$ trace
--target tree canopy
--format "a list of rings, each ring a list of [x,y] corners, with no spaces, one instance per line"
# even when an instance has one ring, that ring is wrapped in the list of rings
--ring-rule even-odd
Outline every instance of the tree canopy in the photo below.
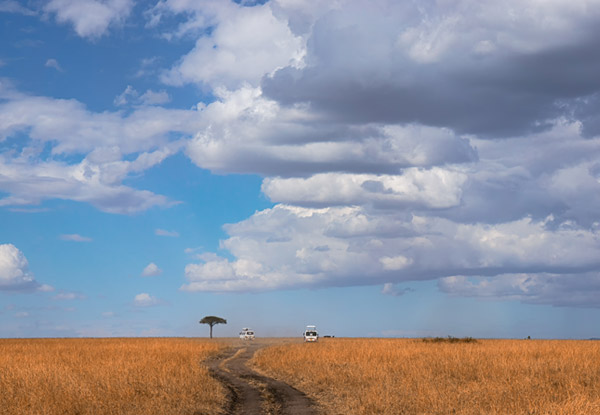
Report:
[[[214,316],[205,316],[198,322],[201,324],[208,324],[210,327],[210,338],[212,339],[213,336],[212,333],[213,326],[217,324],[227,324],[227,320],[220,317]]]

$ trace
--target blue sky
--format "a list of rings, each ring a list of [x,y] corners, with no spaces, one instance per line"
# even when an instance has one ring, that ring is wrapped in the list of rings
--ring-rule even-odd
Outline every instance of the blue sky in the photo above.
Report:
[[[228,319],[214,334],[233,337],[243,327],[253,327],[259,336],[296,336],[308,324],[316,324],[323,335],[396,337],[437,336],[585,338],[600,337],[600,55],[597,47],[600,7],[598,0],[481,2],[465,0],[438,2],[276,0],[265,2],[158,0],[0,0],[0,333],[0,337],[139,336],[207,336],[208,328],[197,323],[206,314]]]

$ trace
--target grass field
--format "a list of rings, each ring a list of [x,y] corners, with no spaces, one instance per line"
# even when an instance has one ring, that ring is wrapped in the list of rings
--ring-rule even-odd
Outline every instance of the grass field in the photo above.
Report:
[[[219,383],[209,376],[201,361],[224,347],[224,343],[204,340],[169,338],[129,338],[125,339],[107,338],[103,339],[0,339],[0,414],[54,415],[155,414],[219,414],[225,400],[225,391]]]
[[[323,339],[314,344],[299,343],[296,339],[261,339],[270,346],[258,351],[252,363],[262,372],[284,380],[313,397],[327,415],[395,414],[600,414],[600,342],[584,341],[500,340],[454,341],[424,341],[420,339]],[[219,414],[225,406],[225,389],[209,375],[201,361],[225,347],[237,344],[235,339],[210,340],[167,338],[101,339],[0,339],[0,414],[80,415],[127,414]]]
[[[600,414],[600,342],[586,341],[496,340],[480,340],[473,342],[425,342],[420,339],[323,339],[314,344],[292,344],[264,349],[258,352],[253,363],[261,371],[286,381],[306,392],[317,401],[325,414],[504,414]]]

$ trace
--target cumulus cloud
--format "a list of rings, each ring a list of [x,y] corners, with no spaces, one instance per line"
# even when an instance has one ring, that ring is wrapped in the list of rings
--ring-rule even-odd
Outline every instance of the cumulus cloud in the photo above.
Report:
[[[369,173],[398,173],[402,168],[416,166],[427,167],[458,163],[466,163],[477,160],[477,152],[466,139],[455,135],[450,130],[414,125],[397,126],[373,124],[357,125],[326,121],[306,107],[299,104],[289,108],[264,97],[260,88],[244,87],[234,91],[219,88],[215,92],[218,100],[202,108],[201,129],[187,145],[187,154],[198,166],[220,172],[254,173],[277,176],[303,176],[323,172]]]
[[[529,218],[494,225],[481,223],[463,224],[439,217],[417,216],[400,211],[391,211],[384,214],[371,214],[368,209],[357,207],[302,208],[277,204],[274,208],[258,212],[249,219],[226,227],[230,237],[222,242],[222,248],[227,249],[235,259],[204,255],[202,263],[187,265],[186,272],[187,283],[182,289],[194,291],[256,291],[314,286],[328,286],[395,283],[420,279],[432,279],[454,275],[491,276],[513,273],[549,273],[572,274],[585,273],[600,266],[597,255],[600,228],[586,229],[566,223],[559,227],[551,226],[552,217],[540,222]]]
[[[160,275],[163,271],[154,263],[152,262],[146,266],[143,271],[142,270],[141,276],[146,277],[152,276],[156,276]]]
[[[554,119],[564,111],[564,101],[598,91],[600,83],[594,75],[599,69],[600,60],[594,46],[597,33],[594,27],[600,15],[597,0],[576,2],[568,6],[558,2],[507,2],[500,7],[494,3],[465,1],[442,4],[429,2],[418,8],[408,3],[382,2],[376,7],[357,1],[343,2],[343,6],[316,20],[308,36],[304,66],[288,66],[263,79],[262,86],[265,95],[283,104],[309,103],[314,111],[348,122],[416,123],[450,128],[457,132],[494,137],[532,132],[545,128],[549,119]]]
[[[579,307],[600,307],[600,274],[596,272],[585,272],[576,274],[558,274],[548,273],[526,274],[502,274],[493,278],[483,277],[452,276],[442,278],[438,281],[438,285],[441,290],[452,295],[504,300],[519,301],[532,304],[542,304],[558,306]]]
[[[56,15],[56,20],[61,23],[68,23],[72,25],[75,31],[79,36],[92,39],[100,37],[105,34],[110,26],[115,24],[122,23],[128,16],[134,4],[132,0],[52,0],[44,6],[45,11]]]
[[[259,5],[251,7],[224,2],[219,6],[207,1],[213,5],[199,4],[196,9],[190,4],[191,9],[197,13],[185,28],[189,29],[190,25],[195,28],[207,27],[211,23],[217,22],[210,37],[200,37],[196,42],[194,49],[184,56],[179,63],[163,75],[163,81],[173,85],[181,85],[187,83],[207,84],[213,86],[237,87],[246,82],[257,84],[264,75],[279,67],[298,64],[303,54],[302,40],[293,34],[285,21],[275,17],[270,5]],[[182,10],[173,2],[163,3],[173,11]]]
[[[389,207],[401,207],[418,206],[434,208],[446,208],[458,205],[461,199],[463,185],[467,178],[467,174],[451,169],[438,168],[426,169],[411,168],[404,170],[403,174],[393,175],[373,175],[326,173],[316,174],[307,179],[301,178],[268,178],[264,180],[262,190],[271,200],[288,204],[305,205],[318,205],[371,204]]]
[[[133,304],[137,307],[149,307],[159,305],[162,303],[159,299],[147,293],[142,293],[138,294],[134,297]]]
[[[79,102],[72,100],[61,100],[25,95],[8,88],[0,89],[0,137],[10,137],[21,132],[27,132],[29,140],[24,142],[21,147],[0,153],[0,189],[9,195],[0,200],[0,206],[14,206],[36,204],[46,199],[55,198],[87,202],[106,212],[117,213],[134,213],[156,206],[168,206],[175,202],[146,190],[133,189],[121,183],[130,174],[139,173],[159,164],[166,158],[178,152],[182,144],[169,138],[170,133],[190,134],[196,130],[195,111],[171,110],[155,107],[143,107],[125,117],[120,113],[91,113]],[[65,162],[63,155],[86,154],[82,161],[72,163]],[[42,153],[45,147],[51,149],[50,156]]]
[[[219,53],[219,39],[230,31],[223,10],[207,15],[190,5],[170,3],[171,13],[190,13],[198,24],[202,15],[217,29],[211,34],[202,34],[194,50],[170,72],[171,82],[193,82],[212,86],[216,101],[202,107],[201,128],[187,145],[186,153],[197,166],[219,172],[256,173],[264,176],[262,192],[277,205],[224,228],[229,236],[220,244],[231,256],[199,255],[200,262],[187,265],[185,291],[253,291],[300,287],[381,284],[388,295],[403,281],[441,278],[440,287],[449,292],[451,278],[502,280],[504,275],[533,275],[541,285],[557,280],[595,286],[588,273],[600,266],[594,253],[598,247],[600,176],[597,128],[600,56],[595,46],[600,12],[598,1],[554,2],[509,2],[503,5],[466,1],[447,3],[413,3],[340,1],[322,7],[312,2],[272,1],[256,9],[286,23],[299,48],[295,59],[286,64],[272,61],[257,84],[255,76],[221,72],[182,71],[185,59]],[[541,290],[536,301],[560,305],[559,290]],[[470,295],[465,285],[454,284],[456,294]],[[202,49],[199,45],[214,45],[216,50]]]
[[[379,259],[382,265],[384,270],[400,270],[412,264],[413,260],[402,255],[398,255],[392,257],[386,256]]]
[[[52,144],[52,155],[79,153],[87,154],[97,149],[119,151],[122,155],[149,150],[169,143],[168,133],[176,133],[190,135],[196,132],[201,125],[197,122],[197,111],[181,110],[173,110],[156,107],[142,107],[125,116],[120,112],[107,112],[97,113],[89,111],[80,101],[57,99],[23,94],[8,88],[0,88],[0,137],[5,138],[25,130],[32,141]],[[113,160],[118,156],[113,154]]]
[[[10,194],[0,200],[0,206],[14,206],[38,204],[44,200],[53,198],[71,200],[90,203],[99,209],[108,213],[130,214],[145,210],[155,206],[168,206],[174,203],[163,196],[157,195],[149,191],[130,188],[119,183],[128,173],[136,170],[134,162],[121,161],[97,164],[88,159],[84,159],[80,164],[70,165],[60,162],[40,162],[32,165],[31,160],[20,158],[8,160],[0,154],[0,188]],[[144,164],[152,158],[157,162],[168,153],[141,155],[139,160]]]
[[[90,203],[106,212],[129,213],[171,204],[165,197],[123,185],[131,173],[141,173],[182,149],[195,165],[218,173],[260,174],[263,178],[262,191],[275,205],[224,228],[228,235],[221,243],[222,254],[193,251],[198,261],[186,265],[184,291],[255,291],[304,287],[383,285],[386,294],[400,293],[399,284],[409,280],[439,279],[441,289],[451,294],[508,298],[546,304],[596,306],[584,292],[595,293],[600,219],[600,119],[600,54],[597,47],[600,7],[598,0],[480,2],[469,0],[450,2],[413,2],[344,0],[333,2],[275,0],[256,5],[222,1],[199,2],[164,0],[147,11],[147,25],[169,39],[194,38],[194,46],[162,75],[162,81],[171,86],[194,84],[215,98],[188,111],[160,108],[170,98],[160,87],[141,93],[129,85],[114,101],[131,112],[90,112],[80,102],[24,95],[0,84],[0,138],[26,132],[31,142],[22,148],[0,153],[0,189],[8,194],[0,205],[26,205],[50,198],[62,198]],[[54,0],[45,8],[63,22],[70,21],[81,36],[98,37],[129,14],[130,2],[87,0],[77,7],[104,7],[96,26],[85,22],[73,1]],[[83,154],[82,160],[68,164],[58,156]],[[175,14],[179,20],[175,30],[164,23]],[[565,300],[566,287],[574,288],[572,301]],[[49,159],[41,157],[43,146],[51,146]],[[158,62],[153,58],[142,63],[142,70]],[[183,138],[175,144],[168,139],[175,134]],[[155,230],[156,235],[168,236],[169,231]]]
[[[28,261],[22,252],[12,244],[0,244],[0,290],[7,291],[19,291],[23,292],[44,291],[51,291],[52,287],[38,283],[29,269]]]

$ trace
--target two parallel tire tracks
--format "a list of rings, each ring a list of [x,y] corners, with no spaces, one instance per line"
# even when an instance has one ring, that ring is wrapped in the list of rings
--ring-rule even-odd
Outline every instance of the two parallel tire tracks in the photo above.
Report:
[[[232,348],[218,358],[207,361],[211,375],[221,382],[228,390],[229,401],[224,413],[231,415],[317,415],[318,413],[313,402],[304,394],[286,383],[277,380],[260,374],[249,368],[246,364],[252,357],[257,350],[263,346],[256,343],[250,343],[242,347]]]

